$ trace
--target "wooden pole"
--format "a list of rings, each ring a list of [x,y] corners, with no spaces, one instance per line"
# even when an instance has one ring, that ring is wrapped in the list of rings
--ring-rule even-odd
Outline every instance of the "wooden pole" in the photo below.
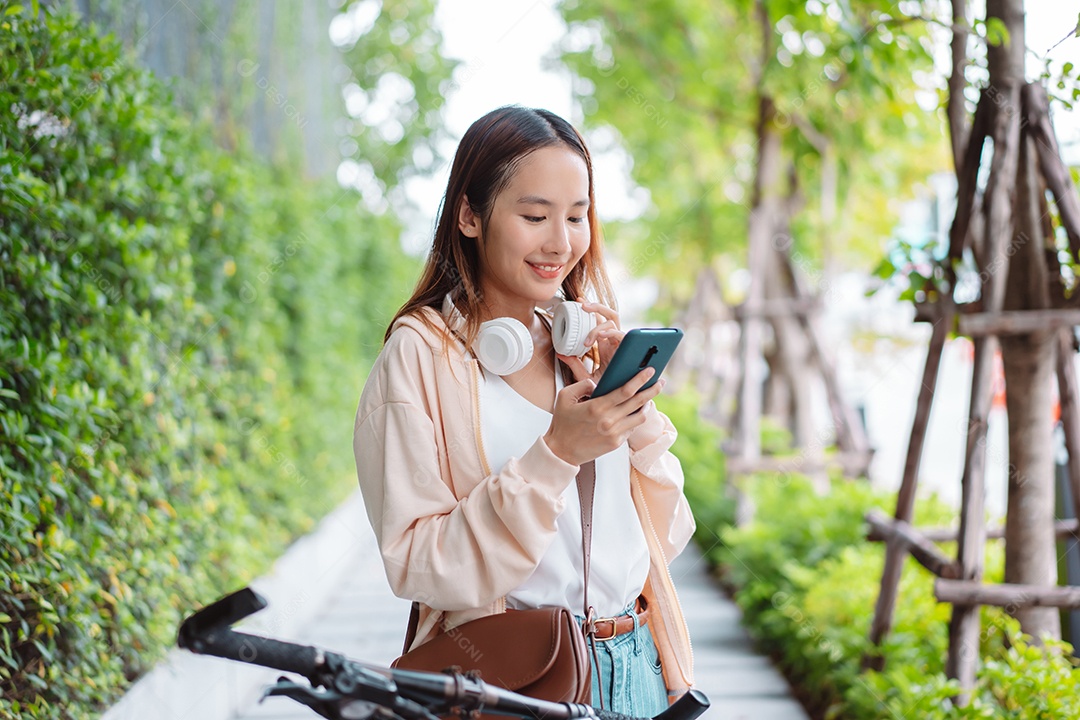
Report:
[[[804,449],[794,456],[764,456],[753,462],[749,463],[737,457],[728,457],[727,468],[731,474],[747,474],[757,472],[768,472],[810,474],[828,469],[838,469],[847,476],[866,465],[868,456],[864,453],[841,453],[825,455],[814,449]]]
[[[912,519],[919,469],[938,372],[951,317],[950,313],[944,313],[933,326],[908,446],[903,476],[894,517],[898,520],[908,522]],[[905,550],[901,543],[889,542],[886,546],[885,564],[870,633],[870,642],[877,647],[891,628]],[[863,659],[863,666],[880,670],[884,661],[880,656],[866,655]]]
[[[701,377],[705,374],[704,365],[694,366],[691,362],[697,358],[708,358],[708,339],[709,320],[704,299],[710,268],[704,266],[698,273],[690,300],[677,318],[677,325],[683,329],[687,336],[683,352],[676,354],[667,365],[666,374],[671,391],[676,392],[692,379],[696,370],[700,390]],[[698,353],[686,352],[692,348],[692,339],[700,339],[702,346]]]
[[[1067,587],[1019,584],[983,584],[979,582],[937,578],[934,584],[935,597],[941,602],[946,602],[964,606],[974,606],[987,605],[1007,608],[1011,613],[1020,608],[1039,607],[1080,608],[1080,587]]]
[[[989,335],[1020,335],[1047,331],[1064,326],[1080,325],[1080,310],[1055,308],[1048,309],[1003,311],[998,313],[988,312],[960,315],[958,322],[959,334],[973,337]]]
[[[975,338],[975,351],[964,470],[962,480],[961,522],[958,543],[958,558],[964,579],[980,581],[982,577],[985,540],[984,510],[985,502],[984,476],[986,435],[991,394],[992,368],[998,345],[996,337]],[[963,691],[957,702],[962,705],[966,704],[968,691],[974,686],[980,627],[978,607],[973,605],[954,605],[949,628],[949,647],[946,669],[948,677],[958,679]]]
[[[947,262],[951,271],[953,261],[958,261],[962,258],[972,218],[978,184],[978,172],[981,165],[982,152],[994,106],[993,102],[986,90],[982,90],[972,124],[970,136],[964,155],[963,167],[958,170],[957,208],[953,223],[950,229],[950,244]]]
[[[1072,328],[1063,329],[1057,332],[1056,367],[1061,417],[1068,459],[1067,466],[1073,502],[1074,518],[1080,518],[1080,395],[1074,362],[1075,354]]]
[[[1050,119],[1047,95],[1041,85],[1033,83],[1024,86],[1025,102],[1028,109],[1029,124],[1026,131],[1034,138],[1042,174],[1057,204],[1062,224],[1066,232],[1074,261],[1080,261],[1080,201],[1069,170],[1061,159],[1056,137]]]
[[[856,476],[865,476],[871,459],[870,447],[863,425],[853,406],[843,398],[836,370],[835,360],[828,351],[817,313],[803,313],[797,316],[803,331],[809,341],[810,350],[815,359],[825,385],[826,395],[833,421],[839,448],[846,453],[861,455],[866,458],[866,465],[856,469]],[[820,302],[811,296],[788,253],[783,253],[784,268],[794,289],[796,303]]]
[[[967,10],[968,0],[952,0],[952,12],[953,16],[951,45],[952,65],[948,86],[947,115],[949,121],[951,145],[953,152],[955,172],[959,175],[963,168],[965,151],[968,147],[968,118],[965,106],[964,91],[967,85],[965,71],[969,63],[967,55],[967,44],[969,36]]]
[[[868,512],[865,519],[874,532],[884,537],[889,546],[898,546],[910,552],[915,559],[934,575],[945,578],[956,579],[960,577],[960,568],[957,562],[949,559],[934,544],[908,523],[902,520],[891,519],[875,511]]]
[[[919,535],[932,542],[936,543],[956,541],[959,534],[958,529],[946,527],[920,527],[914,528]],[[1067,539],[1080,540],[1080,521],[1073,519],[1067,520],[1057,520],[1054,524],[1054,534],[1057,539]],[[986,528],[986,539],[1002,539],[1005,535],[1005,528],[999,525]],[[888,539],[871,526],[866,539],[871,542],[882,542]]]

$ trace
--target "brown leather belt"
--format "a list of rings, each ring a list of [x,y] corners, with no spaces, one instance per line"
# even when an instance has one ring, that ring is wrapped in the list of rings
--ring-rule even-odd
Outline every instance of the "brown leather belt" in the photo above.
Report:
[[[596,632],[594,637],[597,642],[607,641],[631,631],[634,629],[634,618],[629,613],[611,618],[602,618],[594,620],[593,624]],[[644,597],[639,596],[635,606],[638,626],[645,626],[648,620],[648,607]]]

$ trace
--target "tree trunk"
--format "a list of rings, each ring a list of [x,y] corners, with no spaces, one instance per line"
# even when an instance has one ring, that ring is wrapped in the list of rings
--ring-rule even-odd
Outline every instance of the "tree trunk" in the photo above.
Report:
[[[776,108],[773,100],[763,86],[764,69],[770,56],[773,29],[765,2],[756,0],[755,10],[761,29],[762,55],[758,71],[759,108],[757,126],[757,158],[752,207],[748,226],[748,265],[750,284],[745,305],[747,316],[743,319],[740,347],[742,378],[739,401],[738,434],[739,455],[742,460],[751,464],[760,459],[760,422],[762,407],[762,351],[763,320],[759,314],[765,295],[766,275],[770,266],[770,245],[775,229],[775,220],[783,210],[780,188],[782,177],[782,141],[776,125]]]
[[[762,96],[759,105],[757,174],[755,181],[754,200],[748,230],[750,286],[745,306],[747,314],[742,324],[743,334],[741,350],[743,378],[740,399],[739,437],[740,455],[744,460],[755,461],[760,457],[760,423],[762,400],[762,352],[763,320],[759,312],[765,297],[766,275],[770,266],[770,244],[774,229],[774,220],[781,209],[779,186],[781,174],[782,158],[781,138],[775,127],[775,107],[770,97]]]
[[[987,0],[987,18],[1001,18],[1009,28],[1012,43],[988,48],[990,80],[986,95],[993,103],[988,135],[993,141],[993,152],[982,212],[985,217],[983,248],[975,244],[975,253],[980,265],[981,298],[984,309],[992,313],[1002,310],[1006,275],[1010,260],[1015,228],[1012,209],[1016,183],[1020,134],[1020,87],[1023,81],[1023,0]],[[982,579],[985,551],[985,492],[986,436],[991,396],[990,373],[999,344],[995,335],[975,337],[971,402],[966,442],[958,555],[964,579],[977,581]],[[948,676],[959,680],[961,691],[955,701],[960,706],[967,705],[970,690],[974,687],[980,637],[980,616],[978,606],[954,605],[950,621],[949,648],[946,670]]]
[[[1041,332],[1017,336],[1006,336],[1001,343],[1005,373],[1009,427],[1008,503],[1005,534],[1006,546],[1005,582],[1009,583],[1056,585],[1056,546],[1053,533],[1054,511],[1054,476],[1051,413],[1051,379],[1054,368],[1053,333]],[[987,257],[985,269],[992,269],[999,253],[1004,252],[1008,269],[1002,305],[1005,310],[1031,310],[1049,308],[1048,283],[1039,198],[1043,186],[1036,172],[1034,149],[1026,134],[1020,135],[1012,193],[1000,187],[991,210],[1004,219],[1011,213],[1005,202],[1015,208],[1007,245]],[[996,126],[1000,128],[1009,123],[1008,138],[1011,144],[1021,111],[1019,90],[1024,80],[1024,0],[987,0],[987,18],[1000,18],[1009,32],[1009,44],[988,47],[990,86],[1000,92],[1003,102],[998,102]],[[1037,639],[1046,634],[1060,638],[1059,614],[1055,608],[1009,608],[1020,621],[1022,630]],[[997,183],[1010,182],[1010,168],[1003,167]],[[995,157],[999,154],[1000,133],[995,132]],[[991,217],[991,233],[996,229]]]
[[[1057,582],[1056,545],[1053,529],[1055,505],[1051,407],[1052,403],[1051,382],[1055,359],[1055,332],[1041,332],[1028,335],[1003,336],[1002,347],[1007,393],[1006,399],[1009,423],[1008,505],[1006,524],[1005,583],[1054,586]],[[1004,304],[1006,310],[1044,309],[1050,306],[1048,277],[1039,197],[1043,190],[1036,168],[1033,140],[1025,135],[1020,148],[1016,209],[1017,235],[1010,249],[1013,253],[1006,285]],[[1060,613],[1053,607],[1008,608],[1020,621],[1022,630],[1037,640],[1045,634],[1060,638]]]
[[[812,379],[809,343],[798,319],[794,314],[777,314],[770,317],[775,339],[777,363],[782,372],[787,392],[788,418],[784,423],[791,430],[794,447],[811,451],[823,449],[820,442],[815,443],[812,410]],[[784,242],[771,242],[765,290],[767,301],[794,302],[796,297],[792,287],[786,282],[787,274],[781,254],[789,252],[790,241],[786,233],[776,233],[773,238],[782,238]]]

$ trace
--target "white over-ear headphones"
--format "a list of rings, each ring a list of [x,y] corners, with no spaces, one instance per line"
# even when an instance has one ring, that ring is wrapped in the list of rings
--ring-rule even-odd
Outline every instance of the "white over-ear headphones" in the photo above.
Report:
[[[524,368],[533,357],[533,343],[528,329],[517,319],[509,317],[500,317],[482,323],[473,348],[475,355],[486,370],[501,376],[509,375]],[[584,310],[579,302],[558,301],[553,311],[552,340],[556,352],[563,355],[580,357],[589,351],[583,340],[595,325],[595,317]],[[459,333],[464,329],[465,320],[454,303],[451,294],[446,294],[441,311],[452,331]]]

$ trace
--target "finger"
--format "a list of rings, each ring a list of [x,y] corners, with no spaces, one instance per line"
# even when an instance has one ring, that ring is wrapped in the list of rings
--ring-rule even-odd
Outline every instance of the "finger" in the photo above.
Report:
[[[601,337],[610,337],[613,333],[622,334],[616,327],[612,321],[606,321],[593,328],[586,336],[584,342],[586,346],[590,346]]]
[[[579,402],[590,397],[596,386],[595,382],[591,379],[587,377],[584,379],[564,387],[558,394],[560,398],[564,396],[574,403]]]
[[[662,391],[663,387],[666,382],[662,377],[660,380],[651,387],[638,393],[635,397],[641,398],[642,406],[646,405],[657,397]]]
[[[602,342],[616,347],[620,344],[622,339],[626,335],[623,331],[616,329],[612,329],[599,332],[595,338],[593,338],[593,342]]]
[[[638,427],[645,423],[648,419],[648,416],[639,409],[621,418],[613,427],[613,432],[617,433],[622,436],[627,437]]]
[[[581,359],[576,357],[563,355],[557,353],[557,357],[570,368],[575,380],[579,382],[586,379],[590,378],[591,374],[586,369]]]
[[[655,369],[651,367],[647,367],[640,371],[615,392],[611,393],[617,397],[616,404],[621,404],[633,398],[655,374]]]
[[[617,407],[628,415],[637,413],[658,395],[665,380],[662,378],[650,387],[639,391],[629,398],[618,405]]]
[[[581,304],[583,309],[588,312],[596,313],[613,322],[618,328],[618,322],[619,318],[618,313],[604,305],[599,303],[589,302],[582,302]]]

